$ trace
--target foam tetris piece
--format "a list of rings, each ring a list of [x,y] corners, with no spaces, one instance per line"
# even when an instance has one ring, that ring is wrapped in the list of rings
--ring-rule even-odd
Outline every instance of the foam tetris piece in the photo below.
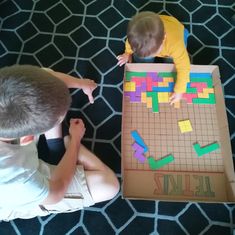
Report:
[[[215,95],[214,93],[210,93],[209,96],[209,98],[208,99],[204,98],[193,98],[192,101],[194,104],[214,104],[216,103],[215,99]]]
[[[199,78],[208,79],[212,79],[212,74],[210,73],[190,73],[190,78],[194,78],[201,79]]]
[[[187,100],[186,101],[187,103],[191,103],[192,105],[193,101],[193,98],[197,98],[198,97],[197,94],[183,94],[183,98]]]
[[[190,82],[193,83],[207,83],[207,87],[209,88],[213,88],[213,83],[212,79],[205,78],[195,77],[190,77]]]
[[[144,72],[135,72],[127,71],[126,74],[126,81],[131,81],[131,78],[134,77],[146,77],[146,74],[148,73]]]
[[[126,82],[124,85],[124,91],[128,91],[126,92],[131,91],[129,92],[134,91],[136,90],[136,88],[135,83],[133,82]]]
[[[147,92],[147,97],[151,97],[152,99],[152,104],[153,112],[158,112],[159,111],[158,100],[158,94],[155,92]]]
[[[190,120],[181,120],[183,121],[178,121],[178,123],[181,133],[190,132],[192,131],[192,128]]]
[[[158,102],[161,103],[168,103],[169,101],[169,93],[167,92],[158,92]]]
[[[198,93],[199,91],[200,93],[204,91],[202,90],[207,87],[207,83],[199,82],[191,82],[190,85],[191,88],[196,88]]]
[[[196,152],[198,157],[200,157],[206,154],[216,150],[220,148],[219,144],[216,142],[211,144],[210,144],[206,146],[202,147],[197,143],[193,144],[193,147],[195,151]]]
[[[172,77],[164,77],[164,81],[167,82],[174,82],[174,78]]]
[[[132,146],[132,147],[135,151],[134,156],[139,162],[144,163],[146,159],[146,157],[144,155],[144,148],[142,146],[135,142]]]
[[[141,95],[141,102],[146,103],[147,101],[147,97],[146,92],[142,92]]]
[[[198,93],[198,98],[209,98],[209,94],[207,93],[201,92],[203,93]]]
[[[152,98],[150,97],[145,98],[147,99],[147,108],[152,108]]]
[[[152,170],[156,170],[163,167],[164,166],[168,164],[173,161],[174,161],[174,159],[173,155],[169,155],[161,159],[157,160],[156,160],[152,157],[148,157],[148,161],[149,165]]]
[[[209,94],[210,93],[214,93],[214,88],[204,88],[203,91],[203,93],[208,93]]]
[[[131,130],[131,135],[132,137],[135,141],[136,142],[141,146],[144,148],[144,152],[147,152],[148,151],[148,147],[147,146],[144,142],[144,141],[136,130],[132,131]]]
[[[162,82],[163,80],[163,78],[159,76],[156,72],[148,72],[147,75],[148,77],[152,77],[153,81],[156,82]]]
[[[180,107],[180,101],[174,103],[174,108],[179,109]]]

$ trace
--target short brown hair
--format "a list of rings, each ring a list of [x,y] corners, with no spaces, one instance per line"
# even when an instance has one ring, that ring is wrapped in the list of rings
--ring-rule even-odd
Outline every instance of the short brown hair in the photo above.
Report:
[[[38,67],[29,65],[16,65],[7,67],[0,69],[0,137],[7,138],[17,138],[28,135],[40,134],[52,128],[67,111],[69,108],[71,101],[69,91],[64,82],[63,82],[48,72]]]
[[[151,55],[151,54],[156,52],[160,47],[163,41],[164,37],[164,26],[162,21],[158,15],[156,13],[148,11],[144,11],[146,12],[141,12],[133,17],[129,23],[128,26],[127,33],[127,37],[131,47],[133,51],[137,56],[142,57],[146,57]]]

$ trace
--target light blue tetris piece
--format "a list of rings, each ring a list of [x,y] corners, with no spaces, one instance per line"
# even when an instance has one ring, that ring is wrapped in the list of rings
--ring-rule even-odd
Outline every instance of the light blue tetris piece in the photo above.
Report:
[[[212,78],[212,74],[210,73],[190,73],[190,78],[200,78],[211,79]]]
[[[141,137],[136,130],[132,131],[131,130],[131,134],[132,136],[138,144],[144,148],[144,152],[147,152],[148,150],[148,149],[147,145],[146,145]]]
[[[168,87],[162,87],[154,86],[152,87],[152,91],[159,92],[172,92],[174,87],[174,82],[169,82],[168,85],[169,83]]]

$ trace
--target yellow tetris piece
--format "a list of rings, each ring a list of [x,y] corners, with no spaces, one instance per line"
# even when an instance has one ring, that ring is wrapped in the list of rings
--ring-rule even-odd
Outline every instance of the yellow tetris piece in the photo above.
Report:
[[[124,85],[124,91],[129,92],[137,90],[135,88],[135,83],[133,82],[126,82]]]
[[[161,103],[168,103],[169,101],[169,93],[167,92],[158,92],[158,102]]]
[[[168,82],[162,81],[164,82],[159,82],[158,85],[158,87],[168,87],[169,86]]]
[[[214,93],[214,88],[203,88],[203,93]]]
[[[147,108],[152,108],[152,97],[147,97]]]
[[[172,77],[164,77],[163,80],[163,82],[174,82],[174,78]]]
[[[141,102],[146,103],[147,101],[147,99],[146,92],[142,92],[141,95]]]
[[[190,120],[185,120],[181,121],[178,121],[178,123],[181,133],[190,132],[192,131],[192,128]]]
[[[198,93],[198,98],[209,98],[209,94],[205,92],[206,93],[202,92],[204,93]]]
[[[179,109],[180,107],[180,100],[179,102],[175,102],[174,104],[174,108]]]

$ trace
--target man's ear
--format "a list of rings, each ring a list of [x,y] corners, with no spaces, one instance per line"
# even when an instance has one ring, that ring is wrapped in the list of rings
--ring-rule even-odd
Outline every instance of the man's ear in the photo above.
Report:
[[[22,137],[20,139],[20,145],[26,145],[30,143],[34,140],[34,136],[30,135]]]

